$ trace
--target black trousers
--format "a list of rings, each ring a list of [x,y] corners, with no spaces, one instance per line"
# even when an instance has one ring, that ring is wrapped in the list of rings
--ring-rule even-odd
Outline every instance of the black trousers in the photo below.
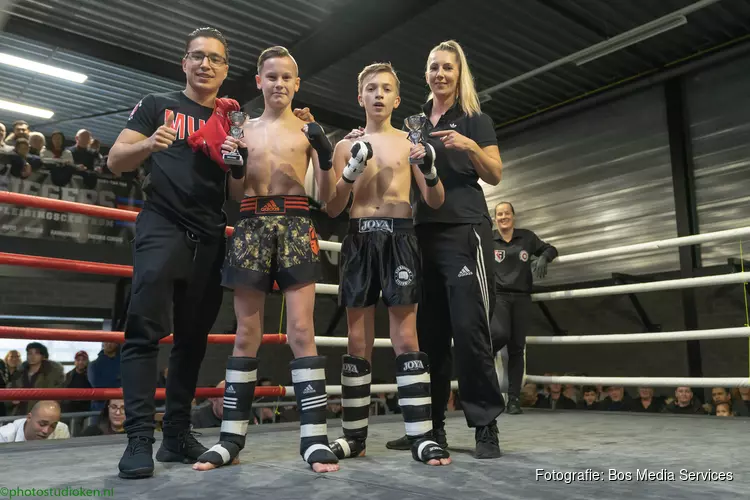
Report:
[[[489,220],[480,224],[419,224],[416,228],[422,259],[424,281],[422,298],[418,307],[417,322],[420,347],[429,357],[431,378],[433,426],[438,429],[443,426],[452,373],[451,338],[454,342],[457,376],[461,401],[469,427],[490,425],[505,408],[496,373],[489,325],[494,301],[494,276],[490,267],[493,260],[492,232]]]
[[[493,341],[493,345],[496,352],[507,346],[508,360],[509,396],[520,397],[521,385],[524,372],[524,356],[528,326],[530,318],[532,301],[530,295],[497,292],[495,306],[491,324]]]
[[[208,333],[215,321],[222,301],[221,268],[225,254],[225,237],[210,241],[201,241],[195,236],[153,211],[146,209],[137,218],[134,251],[134,271],[130,303],[125,330],[125,341],[121,354],[121,367],[126,416],[125,426],[128,436],[154,436],[154,394],[157,384],[157,369],[158,341],[174,332],[174,341],[169,361],[169,372],[166,385],[167,396],[164,427],[189,428],[191,403],[194,396],[200,366],[205,354]]]

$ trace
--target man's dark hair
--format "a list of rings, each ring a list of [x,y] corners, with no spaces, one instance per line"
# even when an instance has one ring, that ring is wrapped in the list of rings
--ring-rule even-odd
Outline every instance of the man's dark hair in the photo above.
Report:
[[[224,48],[226,61],[229,62],[229,53],[228,44],[223,34],[217,29],[209,27],[202,27],[191,32],[186,39],[185,48],[185,53],[187,53],[190,45],[193,40],[200,37],[213,38],[221,42]]]
[[[597,391],[596,387],[592,385],[587,385],[582,387],[582,394],[584,394],[588,392],[594,392],[596,393]]]
[[[49,353],[47,348],[44,344],[37,342],[30,342],[26,347],[27,354],[29,350],[34,349],[38,350],[43,357],[43,358],[48,359],[49,357]]]
[[[27,122],[24,120],[17,120],[13,122],[12,127],[14,130],[17,126],[21,125],[24,125],[29,126],[28,122]]]

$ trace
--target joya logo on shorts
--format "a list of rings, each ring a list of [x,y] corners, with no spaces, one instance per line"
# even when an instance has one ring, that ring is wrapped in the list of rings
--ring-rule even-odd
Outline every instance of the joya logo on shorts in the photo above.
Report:
[[[424,370],[424,365],[422,361],[420,360],[409,360],[411,361],[406,361],[403,366],[403,371],[411,371],[419,369]]]
[[[393,219],[360,219],[359,224],[359,233],[375,232],[379,231],[393,233]]]
[[[359,373],[357,368],[355,364],[351,363],[343,363],[342,371],[345,373],[355,374]]]
[[[405,266],[401,265],[396,268],[394,273],[394,277],[395,281],[398,286],[406,286],[412,283],[414,276],[412,271]]]

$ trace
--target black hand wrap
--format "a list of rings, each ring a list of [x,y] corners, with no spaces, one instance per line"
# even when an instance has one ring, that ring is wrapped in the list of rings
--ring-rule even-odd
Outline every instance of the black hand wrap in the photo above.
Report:
[[[235,179],[242,179],[245,175],[246,165],[248,157],[248,150],[245,146],[245,148],[238,148],[238,152],[241,156],[243,160],[243,165],[230,165],[231,176]]]
[[[307,123],[306,137],[318,155],[321,170],[327,171],[332,168],[332,159],[333,147],[321,126],[315,122]]]

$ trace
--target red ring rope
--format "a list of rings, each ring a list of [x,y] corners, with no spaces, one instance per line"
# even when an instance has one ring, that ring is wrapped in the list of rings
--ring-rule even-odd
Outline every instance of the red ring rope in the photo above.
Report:
[[[123,399],[122,388],[72,389],[61,388],[43,389],[23,388],[25,389],[0,389],[0,401],[59,400],[94,400]],[[274,396],[286,396],[286,389],[282,386],[262,386],[255,389],[255,397]],[[223,388],[210,387],[196,388],[195,394],[196,398],[222,397],[225,393]],[[155,400],[166,400],[166,388],[157,388],[155,392]]]
[[[0,203],[19,205],[55,211],[75,213],[85,215],[129,222],[134,222],[138,214],[130,210],[119,209],[62,200],[18,193],[3,191],[0,194]],[[234,229],[230,226],[226,228],[226,236],[231,236]]]
[[[39,328],[35,327],[20,327],[0,325],[0,338],[12,339],[73,341],[86,342],[114,342],[120,344],[124,343],[124,332],[112,331]],[[236,334],[209,334],[208,339],[208,344],[234,344]],[[262,344],[287,344],[287,337],[284,333],[264,334],[262,338]],[[173,344],[173,335],[170,335],[159,342],[163,344]]]

